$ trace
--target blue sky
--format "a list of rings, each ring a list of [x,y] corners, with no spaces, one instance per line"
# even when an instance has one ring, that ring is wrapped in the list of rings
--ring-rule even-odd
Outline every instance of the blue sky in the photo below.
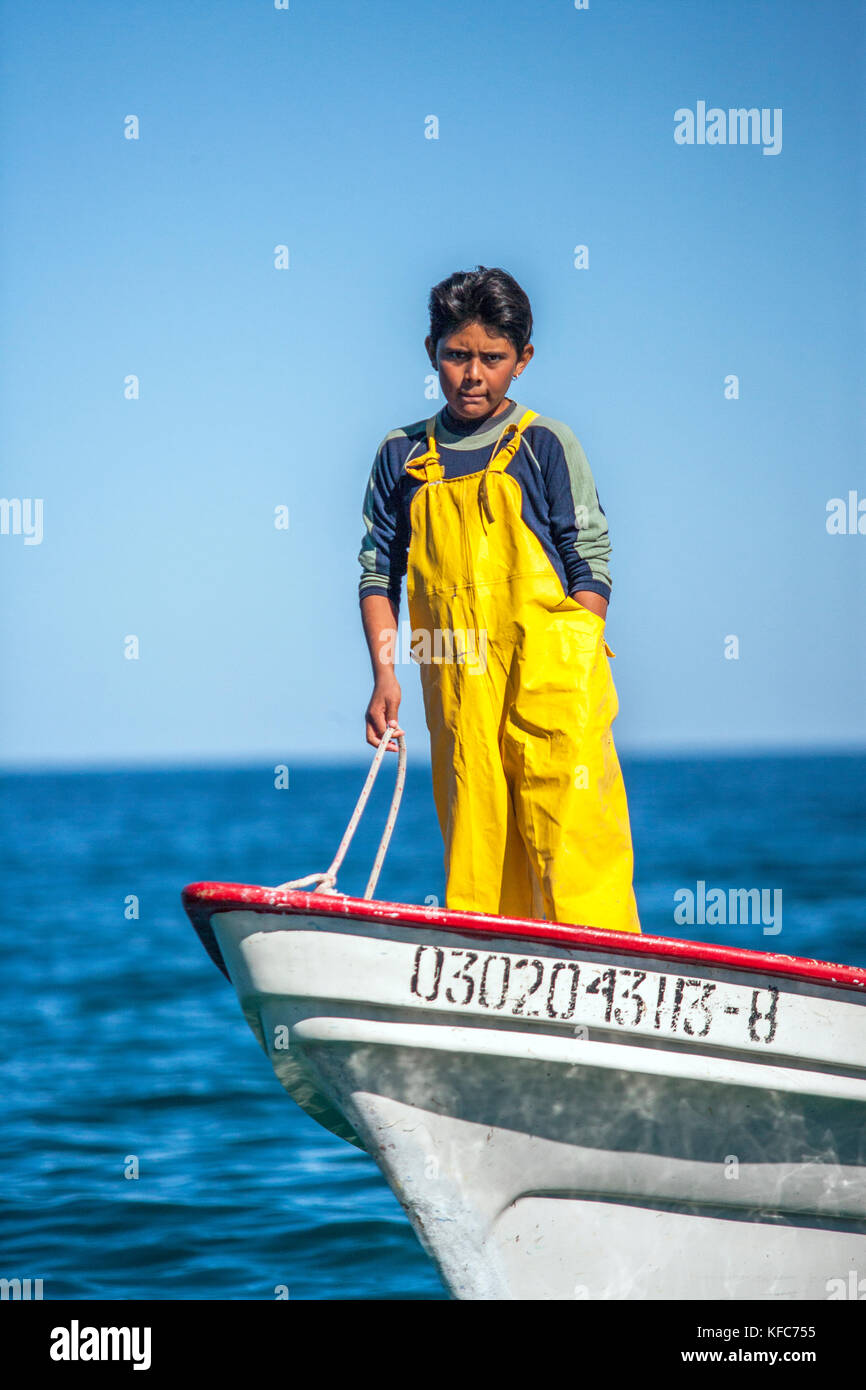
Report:
[[[456,269],[498,264],[518,278],[533,302],[535,355],[517,398],[574,428],[588,455],[612,532],[614,592],[607,630],[621,704],[615,736],[622,752],[866,745],[866,534],[827,534],[830,498],[866,500],[864,453],[864,11],[855,1],[702,4],[547,0],[532,4],[289,3],[56,3],[2,5],[2,400],[2,496],[43,500],[42,543],[0,534],[4,675],[0,707],[0,761],[14,765],[365,757],[364,716],[372,681],[356,603],[362,496],[376,448],[386,431],[431,412],[424,345],[428,289]],[[674,111],[698,105],[782,110],[782,146],[675,144]],[[413,758],[428,755],[417,669],[401,668],[404,723]],[[289,269],[274,268],[274,247],[289,246]],[[589,247],[589,268],[574,268],[574,246]],[[124,659],[124,638],[139,638],[139,660]],[[739,400],[724,398],[727,375],[739,377]],[[277,505],[289,507],[288,531],[273,526]],[[139,118],[139,139],[124,138],[126,116]],[[724,658],[728,635],[739,638],[739,659]],[[128,376],[139,378],[139,399],[124,399]],[[427,116],[438,117],[439,139],[425,139]]]

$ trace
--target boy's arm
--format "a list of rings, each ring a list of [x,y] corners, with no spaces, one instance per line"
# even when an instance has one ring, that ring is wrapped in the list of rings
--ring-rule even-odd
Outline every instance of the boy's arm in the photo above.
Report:
[[[358,558],[362,571],[359,582],[359,599],[362,622],[374,676],[374,689],[365,714],[367,743],[378,745],[389,721],[400,732],[397,722],[401,691],[394,669],[402,578],[406,568],[408,537],[404,536],[394,479],[384,440],[376,455],[365,494],[363,508],[364,534]],[[397,751],[396,743],[389,743],[389,751]]]
[[[402,578],[406,570],[409,538],[406,533],[397,488],[396,466],[385,439],[377,451],[365,491],[363,506],[364,533],[358,558],[361,568],[359,583],[359,603],[369,594],[383,594],[390,598],[397,612],[400,605]]]
[[[588,461],[580,442],[567,425],[552,421],[542,436],[537,459],[544,480],[548,503],[551,534],[565,568],[568,593],[601,617],[605,617],[611,592],[609,561],[611,549],[607,523]]]
[[[396,732],[403,732],[398,726],[398,713],[401,700],[401,689],[394,670],[397,635],[397,608],[385,594],[373,593],[362,596],[360,603],[362,620],[374,675],[374,689],[365,713],[367,743],[378,745],[385,731],[386,723],[393,723]],[[397,745],[389,740],[388,751],[397,751]]]
[[[586,607],[603,618],[606,618],[608,607],[608,601],[600,595],[593,591],[581,590],[577,590],[570,595]]]

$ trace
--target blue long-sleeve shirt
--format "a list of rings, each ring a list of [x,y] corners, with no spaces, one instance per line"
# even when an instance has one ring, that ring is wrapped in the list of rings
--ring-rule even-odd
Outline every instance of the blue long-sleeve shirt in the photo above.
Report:
[[[522,497],[521,516],[540,541],[568,594],[587,589],[610,599],[611,587],[609,567],[610,544],[607,524],[586,455],[577,437],[565,423],[538,414],[522,434],[520,446],[505,470],[519,481]],[[386,594],[399,609],[403,575],[406,571],[410,533],[409,510],[413,494],[422,482],[404,471],[405,462],[426,452],[426,418],[388,432],[376,451],[363,502],[364,536],[358,558],[360,564],[359,601],[372,592]],[[527,408],[515,401],[501,413],[479,423],[458,421],[444,405],[436,419],[436,440],[446,479],[483,470],[501,430],[511,419],[518,421]]]

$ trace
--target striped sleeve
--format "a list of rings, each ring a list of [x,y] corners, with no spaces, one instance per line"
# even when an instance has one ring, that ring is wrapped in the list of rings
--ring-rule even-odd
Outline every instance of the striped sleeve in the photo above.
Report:
[[[406,571],[409,539],[405,523],[398,484],[402,473],[402,466],[391,436],[387,436],[377,451],[369,477],[363,501],[363,537],[358,559],[361,569],[359,584],[359,602],[369,594],[379,593],[387,595],[399,609],[402,579]]]
[[[568,594],[582,589],[594,592],[609,600],[611,592],[609,560],[611,549],[607,522],[586,455],[580,442],[570,428],[561,422],[549,420],[542,436],[542,445],[538,450],[538,461],[544,480],[548,503],[551,534],[566,571]]]

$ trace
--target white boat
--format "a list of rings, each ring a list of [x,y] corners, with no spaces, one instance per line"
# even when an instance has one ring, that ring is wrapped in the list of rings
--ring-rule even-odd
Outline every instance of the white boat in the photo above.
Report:
[[[453,1296],[462,1299],[833,1299],[866,1276],[866,970],[723,946],[351,897],[334,891],[330,870],[317,890],[208,882],[187,886],[183,903],[207,951],[235,986],[245,1017],[287,1091],[315,1120],[374,1157]]]

